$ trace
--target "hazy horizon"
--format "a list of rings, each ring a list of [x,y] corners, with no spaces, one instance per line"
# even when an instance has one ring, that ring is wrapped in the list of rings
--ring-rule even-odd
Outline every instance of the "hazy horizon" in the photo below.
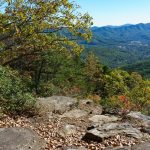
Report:
[[[97,26],[98,25],[94,25],[91,27],[99,27],[112,26],[113,27],[114,26],[118,27],[126,25],[132,25],[145,24],[149,24],[150,22],[144,22],[146,23],[140,22],[138,23],[130,23],[120,24],[114,25],[116,24],[112,25],[112,24]]]
[[[118,26],[126,24],[130,24],[149,23],[150,21],[150,11],[149,7],[150,5],[150,1],[146,0],[93,0],[95,1],[89,0],[75,0],[75,2],[81,6],[81,11],[84,12],[88,12],[93,18],[94,25],[92,26],[105,26],[109,25]]]

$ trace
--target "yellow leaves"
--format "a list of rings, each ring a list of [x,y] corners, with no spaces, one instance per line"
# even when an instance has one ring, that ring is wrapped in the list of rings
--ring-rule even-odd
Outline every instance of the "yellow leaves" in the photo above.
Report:
[[[63,5],[67,5],[68,4],[68,0],[61,0]]]
[[[12,3],[12,0],[6,0],[9,5]]]
[[[17,47],[23,47],[28,45],[28,49],[33,50],[33,44],[36,48],[41,49],[46,51],[49,48],[53,48],[56,50],[61,50],[68,51],[72,55],[80,55],[83,49],[83,47],[78,44],[74,39],[81,37],[87,40],[91,37],[90,29],[90,17],[86,14],[87,15],[82,15],[75,10],[77,6],[73,3],[72,3],[67,0],[51,1],[52,0],[34,1],[30,1],[16,0],[18,1],[6,0],[11,5],[5,8],[7,10],[4,14],[0,14],[1,23],[0,24],[0,34],[6,35],[6,41],[12,41],[13,46],[9,46],[9,43],[4,43],[6,44],[4,48],[9,47],[10,49],[15,47],[17,50]],[[49,29],[51,33],[43,33],[44,29]],[[62,33],[58,29],[67,30]],[[29,52],[23,49],[23,53],[27,53]],[[17,54],[17,52],[13,49],[12,51]],[[8,52],[10,55],[11,53],[9,50]],[[80,32],[81,29],[84,32]]]
[[[21,11],[20,16],[21,20],[24,20],[22,21],[26,20],[26,17]]]
[[[90,32],[86,33],[81,34],[82,37],[89,42],[91,38],[92,33]]]

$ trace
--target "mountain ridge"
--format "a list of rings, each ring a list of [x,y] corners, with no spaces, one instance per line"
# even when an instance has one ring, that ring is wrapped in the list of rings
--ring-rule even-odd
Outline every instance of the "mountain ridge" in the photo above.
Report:
[[[85,51],[83,52],[83,56],[88,54],[89,52],[93,52],[100,60],[103,64],[108,66],[112,68],[126,66],[134,64],[140,61],[150,60],[150,23],[139,23],[141,24],[131,25],[124,25],[116,27],[111,27],[107,26],[103,27],[95,27],[91,29],[93,33],[93,35],[92,39],[90,43],[83,41],[80,43],[85,45]]]
[[[150,24],[150,23],[141,23],[143,22],[135,24],[129,23],[128,23],[120,25],[109,25],[99,26],[95,26],[91,27],[92,31],[94,28],[94,30],[100,28],[119,28],[124,27],[133,26],[142,25],[140,24],[146,25]]]

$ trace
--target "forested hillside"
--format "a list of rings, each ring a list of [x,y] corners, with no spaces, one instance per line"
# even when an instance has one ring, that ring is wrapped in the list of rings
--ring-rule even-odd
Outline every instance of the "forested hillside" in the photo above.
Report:
[[[140,73],[143,77],[148,78],[150,78],[150,60],[146,60],[148,61],[140,61],[131,65],[124,66],[123,69],[128,70],[126,71],[133,72],[134,71]]]
[[[150,59],[150,24],[139,24],[135,25],[130,25],[118,26],[112,27],[114,26],[99,27],[101,28],[96,27],[92,28],[93,35],[92,37],[92,41],[89,43],[81,42],[86,45],[87,49],[83,55],[89,52],[90,51],[94,52],[94,54],[100,58],[103,64],[109,65],[111,67],[116,67],[128,64],[131,64],[136,62],[140,60],[141,61],[146,59]]]

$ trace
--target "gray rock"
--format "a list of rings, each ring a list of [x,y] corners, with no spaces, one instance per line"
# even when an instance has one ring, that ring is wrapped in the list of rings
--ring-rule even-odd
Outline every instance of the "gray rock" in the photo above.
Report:
[[[140,132],[141,131],[135,128],[131,127],[131,128],[124,129],[123,132],[128,136],[133,137],[137,139],[141,139],[143,136],[144,135]]]
[[[39,138],[39,137],[35,132],[30,129],[24,128],[20,128],[14,127],[16,128],[1,128],[0,131],[0,150],[43,150],[41,149],[45,147],[45,142]]]
[[[124,147],[114,147],[108,148],[105,150],[131,150],[131,147],[127,146],[122,146]]]
[[[80,105],[83,105],[90,106],[95,104],[93,100],[89,99],[83,99],[85,100],[81,100],[79,101]]]
[[[103,110],[104,114],[118,115],[122,114],[121,113],[121,109],[119,108],[114,107],[116,108],[106,107],[104,107]]]
[[[139,120],[141,123],[142,121],[142,125],[146,127],[150,127],[150,116],[147,116],[140,113],[142,112],[132,112],[134,111],[130,112],[131,113],[127,114],[128,117]]]
[[[77,99],[68,97],[60,96],[51,96],[53,97],[42,98],[38,98],[35,106],[36,106],[39,111],[40,114],[45,114],[51,112],[62,114],[63,113],[66,111],[70,110],[71,109],[75,106],[76,106],[78,102],[77,103]]]
[[[137,129],[132,127],[130,124],[120,123],[106,123],[108,124],[104,124],[100,127],[95,128],[87,131],[83,138],[83,140],[84,140],[101,141],[106,138],[112,137],[119,134],[126,134],[128,136],[135,137],[133,138],[141,139],[143,136],[141,132]]]
[[[51,112],[46,114],[46,117],[50,122],[53,118],[53,113]]]
[[[86,111],[78,109],[73,109],[75,110],[71,110],[67,112],[60,116],[63,118],[72,118],[76,119],[82,117],[89,115],[88,114]]]
[[[145,142],[147,143],[141,143],[143,144],[136,145],[131,148],[131,150],[150,150],[150,142]]]
[[[150,134],[150,128],[144,128],[140,130],[142,131],[142,132]]]
[[[93,100],[87,99],[83,100],[80,100],[79,103],[79,108],[83,109],[81,110],[85,110],[90,114],[97,115],[101,115],[102,114],[102,110],[103,110],[101,105],[95,104]]]
[[[121,119],[115,116],[111,116],[101,115],[95,115],[90,118],[88,119],[94,123],[102,124],[106,123],[113,122],[120,120]]]
[[[108,138],[109,137],[114,136],[119,133],[111,132],[107,132],[101,131],[96,128],[91,130],[90,130],[86,133],[82,139],[86,141],[90,140],[93,141],[101,142],[104,138]]]
[[[62,150],[88,150],[84,147],[77,147],[73,146],[71,147],[67,147]]]
[[[59,131],[58,134],[62,136],[63,137],[65,137],[69,135],[75,134],[77,131],[77,127],[76,126],[67,124],[68,125],[64,125]]]
[[[150,116],[147,116],[140,113],[142,112],[137,112],[131,111],[133,112],[130,112],[127,116],[137,119],[146,120],[150,120]]]
[[[92,108],[94,109],[91,109],[91,114],[96,115],[101,115],[103,110],[102,107],[103,106],[98,105],[100,106],[96,106]]]
[[[62,150],[88,150],[84,147],[80,147],[72,146],[68,146],[70,147],[66,147]]]

